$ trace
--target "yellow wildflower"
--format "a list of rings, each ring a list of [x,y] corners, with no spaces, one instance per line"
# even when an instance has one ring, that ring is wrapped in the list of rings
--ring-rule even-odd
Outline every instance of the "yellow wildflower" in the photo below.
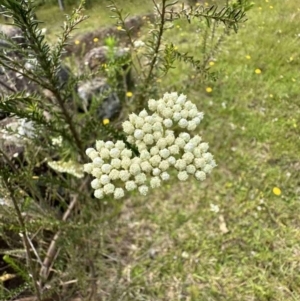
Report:
[[[269,97],[272,98],[273,98],[273,94],[270,94]]]
[[[132,97],[133,95],[133,93],[129,91],[126,93],[127,98],[128,97]]]
[[[292,61],[293,61],[293,57],[290,57],[289,60]]]
[[[294,78],[292,78],[292,81],[295,82],[297,80]]]
[[[117,30],[122,30],[122,26],[117,26]]]
[[[176,29],[177,27],[179,30],[180,26],[181,25],[176,25]]]
[[[262,7],[258,7],[259,10],[262,10]]]
[[[209,64],[211,66],[213,66],[215,63],[212,61],[210,61]]]
[[[103,119],[103,125],[106,125],[110,123],[110,120],[108,118],[104,118],[106,119]]]
[[[96,36],[93,40],[95,43],[99,41],[99,40]]]
[[[257,68],[256,70],[255,68],[255,73],[257,74],[261,74],[262,71],[261,70]]]
[[[246,55],[246,59],[250,60],[251,58],[251,56],[250,55]]]
[[[80,44],[80,41],[79,40],[75,40],[75,44],[78,45]]]
[[[277,187],[274,187],[272,191],[273,191],[273,192],[276,196],[280,196],[281,194],[281,189]]]
[[[211,93],[212,92],[212,88],[211,87],[207,87],[206,90],[207,93]]]
[[[270,9],[273,9],[273,6],[270,6]]]

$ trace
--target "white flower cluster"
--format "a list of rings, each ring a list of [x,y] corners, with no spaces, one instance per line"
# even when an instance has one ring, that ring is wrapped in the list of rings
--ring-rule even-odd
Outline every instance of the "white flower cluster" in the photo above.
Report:
[[[64,162],[66,161],[48,161],[47,163],[49,167],[58,172],[63,173],[67,173],[72,175],[78,178],[82,178],[84,176],[83,171],[82,165],[80,165],[76,162],[69,160],[71,161]]]
[[[113,142],[96,141],[96,148],[87,148],[86,153],[93,162],[84,165],[84,171],[96,177],[91,183],[96,198],[102,198],[106,195],[113,194],[116,199],[123,197],[126,191],[137,189],[143,196],[148,193],[149,187],[154,188],[159,187],[162,181],[166,181],[170,179],[169,171],[173,166],[177,171],[177,176],[180,181],[186,181],[190,175],[201,181],[205,179],[207,174],[216,166],[213,156],[208,152],[208,144],[202,141],[201,137],[197,135],[193,137],[184,130],[177,137],[172,129],[177,126],[188,131],[194,131],[203,118],[203,113],[198,112],[196,105],[186,99],[186,96],[175,93],[167,93],[158,101],[151,99],[148,103],[149,109],[155,113],[150,114],[145,110],[141,111],[138,115],[134,114],[129,115],[129,119],[122,124],[129,143],[138,149],[140,156],[134,156],[133,152],[121,141]]]

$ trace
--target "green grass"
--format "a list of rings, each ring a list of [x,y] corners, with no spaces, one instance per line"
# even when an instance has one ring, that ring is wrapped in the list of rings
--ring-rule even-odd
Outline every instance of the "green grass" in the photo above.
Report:
[[[299,253],[299,205],[300,197],[299,164],[300,143],[299,134],[300,89],[299,82],[299,27],[300,5],[295,1],[276,1],[261,2],[261,9],[256,5],[248,14],[248,20],[237,34],[232,34],[222,46],[212,70],[221,71],[219,81],[202,84],[190,78],[194,73],[182,65],[161,83],[161,91],[171,90],[184,80],[192,81],[188,89],[181,87],[206,115],[200,130],[204,140],[209,142],[218,166],[204,184],[192,181],[180,184],[176,181],[145,198],[132,197],[125,202],[122,216],[116,221],[114,233],[119,241],[113,244],[115,249],[126,254],[125,258],[121,258],[123,275],[118,286],[119,293],[126,291],[126,296],[119,300],[190,300],[198,301],[221,300],[263,300],[300,300]],[[175,29],[169,34],[180,50],[188,49],[194,53],[198,51],[190,41],[196,35],[183,24],[181,36]],[[273,195],[273,187],[279,187],[283,193],[279,196]],[[210,204],[218,205],[220,210],[217,214],[210,210]],[[205,93],[208,86],[213,89],[212,93]],[[156,251],[153,260],[148,254]],[[260,69],[262,74],[256,74],[255,69]],[[224,231],[224,222],[228,231]]]
[[[300,63],[300,5],[297,0],[281,1],[258,1],[248,15],[248,20],[237,34],[231,34],[222,45],[211,70],[220,72],[220,78],[215,82],[201,83],[190,68],[182,64],[160,83],[161,92],[173,90],[176,85],[178,92],[184,91],[206,116],[199,129],[204,141],[210,142],[210,150],[215,156],[218,166],[204,183],[190,181],[183,183],[173,182],[145,198],[133,195],[125,200],[121,214],[112,220],[109,229],[103,233],[105,243],[102,251],[114,259],[105,263],[102,257],[96,263],[101,269],[99,276],[99,289],[101,300],[152,301],[188,300],[193,301],[300,301],[300,287],[299,240],[300,165],[299,161],[300,147],[300,101],[299,69]],[[179,48],[197,54],[200,50],[193,44],[196,33],[185,24],[181,23],[181,30],[175,27],[167,34]],[[100,6],[88,12],[91,17],[77,32],[98,28],[112,21]],[[46,13],[38,12],[38,16],[45,21],[51,37],[57,32],[62,17],[56,8],[49,8]],[[126,3],[124,10],[133,13],[147,12],[148,7]],[[273,187],[279,187],[283,193],[279,196],[273,195]],[[217,213],[210,210],[211,204],[217,205],[220,209]],[[180,87],[179,83],[189,81],[189,87]],[[207,87],[213,88],[211,93],[206,92]],[[256,74],[255,69],[260,69],[262,74]]]

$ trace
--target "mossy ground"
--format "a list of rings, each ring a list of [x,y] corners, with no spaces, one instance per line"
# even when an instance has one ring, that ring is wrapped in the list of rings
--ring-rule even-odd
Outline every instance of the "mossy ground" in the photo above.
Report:
[[[296,0],[283,1],[261,0],[248,12],[248,20],[237,34],[231,34],[221,46],[210,70],[221,72],[217,82],[199,83],[190,68],[179,64],[177,69],[159,84],[162,93],[177,85],[177,92],[184,92],[206,115],[199,132],[208,143],[218,165],[207,180],[201,184],[192,180],[184,183],[172,182],[144,198],[134,194],[125,200],[119,217],[112,219],[108,231],[103,233],[106,243],[101,250],[113,258],[107,265],[103,265],[103,257],[97,263],[103,270],[98,280],[105,300],[146,300],[235,301],[300,300],[300,230],[299,214],[300,192],[300,90],[300,3]],[[174,28],[168,34],[180,49],[188,49],[197,55],[197,49],[193,38],[196,34],[186,25]],[[111,22],[108,12],[100,8],[88,11],[92,18],[79,30],[83,31]],[[145,6],[126,4],[125,10],[130,9],[132,13],[146,11]],[[50,32],[56,31],[58,24],[56,20],[50,27]],[[281,195],[274,195],[273,187],[281,188]],[[191,82],[188,88],[176,84],[187,81]],[[211,211],[211,205],[218,205],[219,212]],[[212,92],[206,93],[206,87],[212,88]],[[258,75],[256,69],[262,71]]]

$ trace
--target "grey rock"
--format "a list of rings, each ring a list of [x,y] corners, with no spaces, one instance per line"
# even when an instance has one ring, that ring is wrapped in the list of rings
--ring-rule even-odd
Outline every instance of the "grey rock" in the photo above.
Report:
[[[117,94],[111,90],[111,87],[107,83],[105,79],[101,78],[95,78],[80,84],[77,90],[79,98],[82,100],[83,111],[87,111],[88,110],[94,97],[97,100],[103,100],[97,111],[97,117],[103,120],[104,118],[113,119],[117,116],[121,109],[121,104],[119,98]]]
[[[107,62],[109,57],[109,47],[105,46],[101,46],[101,47],[94,48],[87,53],[84,57],[84,64],[90,68],[90,70],[94,70]],[[114,56],[117,58],[129,58],[130,55],[129,48],[118,47],[114,47]]]

